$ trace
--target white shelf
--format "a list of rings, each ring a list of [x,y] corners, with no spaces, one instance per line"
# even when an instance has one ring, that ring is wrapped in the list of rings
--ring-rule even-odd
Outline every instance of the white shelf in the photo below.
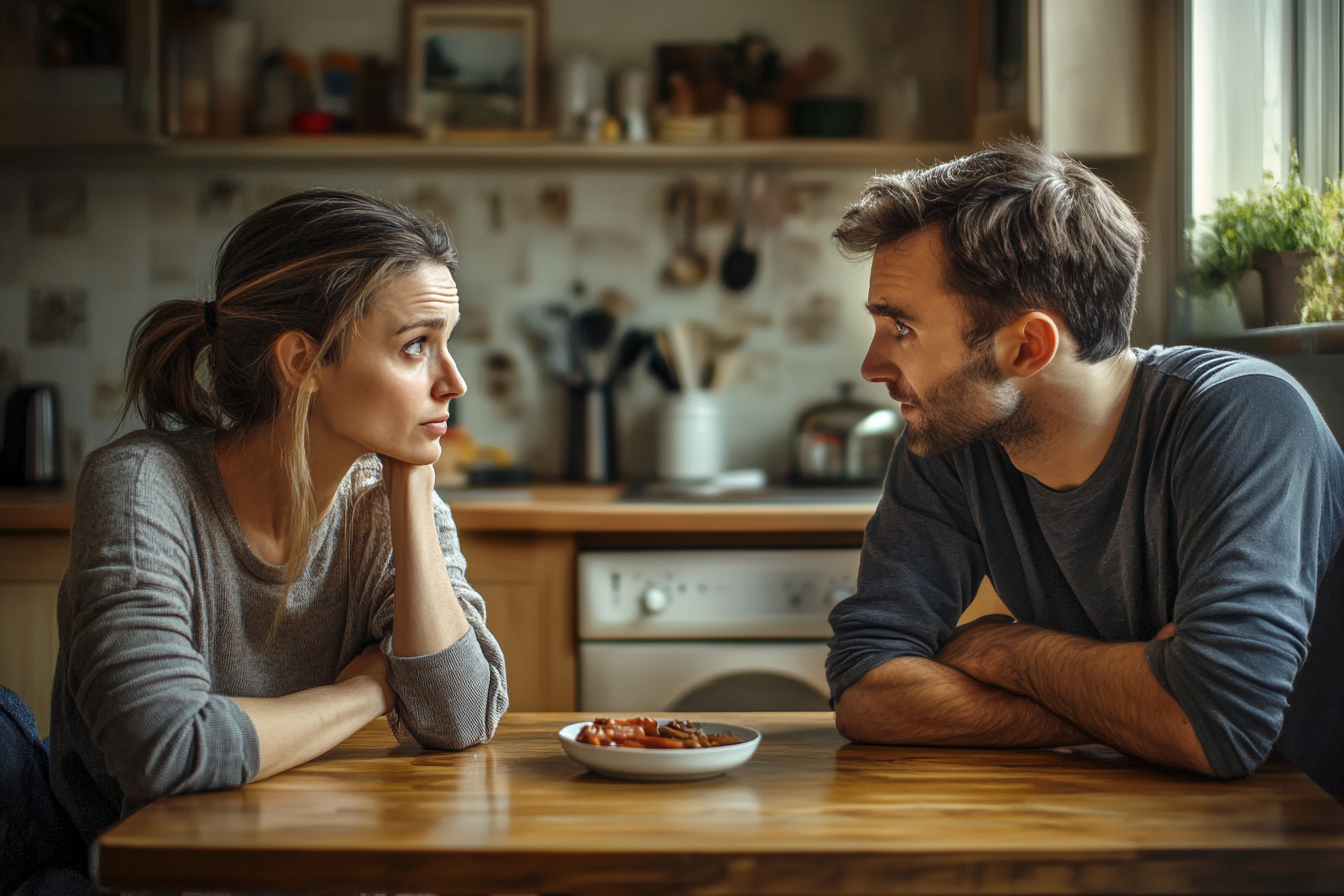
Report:
[[[901,143],[864,139],[796,139],[697,144],[660,143],[632,144],[590,144],[553,141],[484,142],[466,141],[427,141],[405,136],[287,136],[213,140],[181,140],[134,147],[58,147],[10,148],[0,154],[0,162],[36,162],[75,157],[84,162],[104,161],[121,164],[205,163],[220,164],[305,163],[361,164],[410,163],[437,166],[579,167],[588,166],[659,167],[691,165],[757,165],[865,167],[888,172],[945,160],[974,151],[970,142]]]

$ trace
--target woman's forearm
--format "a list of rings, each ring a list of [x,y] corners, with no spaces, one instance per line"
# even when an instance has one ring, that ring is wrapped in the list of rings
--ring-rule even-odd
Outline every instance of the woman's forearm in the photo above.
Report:
[[[393,653],[400,657],[422,656],[441,652],[465,635],[469,627],[452,587],[438,538],[433,511],[433,468],[394,463],[399,467],[388,482],[394,564],[396,569],[393,629]]]
[[[386,711],[387,702],[385,687],[372,677],[357,676],[332,685],[319,687],[276,698],[233,698],[234,702],[247,713],[257,731],[261,762],[255,781],[264,779],[321,755]]]

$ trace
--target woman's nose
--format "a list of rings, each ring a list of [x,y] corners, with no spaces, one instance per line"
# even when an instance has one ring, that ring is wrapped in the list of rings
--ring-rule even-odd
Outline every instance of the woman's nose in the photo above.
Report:
[[[466,394],[468,387],[451,355],[446,352],[443,355],[443,362],[440,374],[435,384],[436,390],[436,398],[445,399],[456,398]]]

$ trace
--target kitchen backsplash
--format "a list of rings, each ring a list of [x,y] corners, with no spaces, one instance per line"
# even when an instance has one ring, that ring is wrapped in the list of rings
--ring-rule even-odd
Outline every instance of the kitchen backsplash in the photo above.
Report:
[[[723,393],[728,466],[760,466],[776,477],[786,473],[789,427],[802,408],[833,396],[838,382],[856,382],[858,396],[879,403],[890,401],[881,387],[861,382],[858,369],[872,328],[863,309],[867,266],[844,261],[828,240],[845,203],[857,195],[867,175],[862,171],[776,170],[771,173],[776,218],[764,234],[758,277],[741,295],[727,292],[714,277],[692,289],[667,287],[659,277],[679,234],[665,212],[667,191],[680,177],[694,177],[708,216],[696,239],[716,268],[729,239],[733,207],[744,174],[739,169],[504,171],[495,169],[449,172],[380,168],[313,169],[279,166],[207,171],[189,168],[68,173],[50,169],[0,172],[0,376],[57,383],[74,460],[112,438],[122,395],[122,366],[133,324],[155,302],[178,297],[208,297],[211,257],[232,226],[272,198],[313,185],[357,189],[387,197],[445,220],[459,246],[464,318],[451,347],[472,390],[454,411],[479,442],[503,446],[545,479],[561,473],[565,394],[532,351],[520,319],[530,308],[571,296],[577,281],[592,300],[624,308],[623,325],[649,328],[688,318],[747,333],[737,381]],[[651,478],[661,389],[641,366],[632,371],[616,396],[624,473],[631,478]]]

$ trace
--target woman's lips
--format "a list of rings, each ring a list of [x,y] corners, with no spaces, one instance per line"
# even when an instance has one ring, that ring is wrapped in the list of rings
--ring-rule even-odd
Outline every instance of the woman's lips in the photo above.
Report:
[[[420,424],[421,428],[432,434],[436,437],[442,437],[446,432],[448,423],[446,418],[441,420],[433,421]]]

